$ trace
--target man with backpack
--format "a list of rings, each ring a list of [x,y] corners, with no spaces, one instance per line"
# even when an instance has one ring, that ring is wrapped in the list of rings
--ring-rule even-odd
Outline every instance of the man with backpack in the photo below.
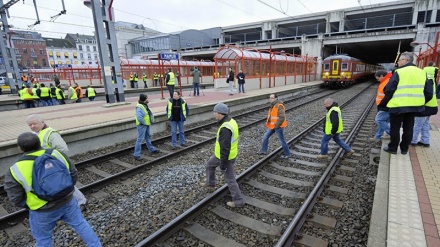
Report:
[[[38,136],[30,132],[25,132],[18,137],[17,144],[24,154],[15,164],[10,167],[4,178],[4,188],[7,193],[9,200],[16,206],[29,209],[29,221],[31,232],[36,241],[36,247],[42,247],[53,246],[52,233],[57,221],[61,219],[72,227],[81,237],[88,246],[102,246],[99,239],[82,214],[77,201],[73,196],[74,186],[77,179],[77,169],[67,156],[56,150],[52,149],[44,150],[41,146]]]

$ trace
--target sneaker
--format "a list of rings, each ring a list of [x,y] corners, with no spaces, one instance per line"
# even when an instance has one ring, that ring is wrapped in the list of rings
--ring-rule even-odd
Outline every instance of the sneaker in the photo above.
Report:
[[[238,207],[242,207],[245,205],[236,205],[234,202],[230,201],[231,202],[227,202],[226,205],[233,208]]]
[[[292,157],[294,155],[290,154],[288,155],[283,155],[282,154],[281,159],[288,159]]]
[[[430,144],[427,144],[419,142],[418,141],[417,145],[425,147],[430,147]]]
[[[208,185],[204,182],[200,182],[199,185],[201,187],[213,188],[216,186],[214,185]]]
[[[188,145],[184,143],[180,145],[183,147],[187,147]]]
[[[152,150],[151,154],[157,154],[161,152],[157,149],[153,151]]]
[[[317,158],[320,159],[328,159],[329,156],[327,155],[318,155]]]
[[[259,155],[267,155],[267,152],[259,151],[256,153]]]
[[[390,139],[390,135],[386,134],[381,137],[383,139],[388,139],[389,140]]]
[[[347,156],[352,156],[355,152],[352,148],[347,154]]]
[[[138,157],[134,156],[134,159],[137,161],[141,161],[144,159],[142,157]]]

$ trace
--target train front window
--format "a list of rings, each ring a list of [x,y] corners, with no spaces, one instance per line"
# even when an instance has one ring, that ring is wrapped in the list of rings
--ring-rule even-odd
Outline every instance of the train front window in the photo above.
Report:
[[[348,68],[348,63],[342,63],[341,66],[341,70],[347,70]]]
[[[327,63],[325,64],[324,65],[324,70],[327,71],[330,69],[330,65],[331,64]]]

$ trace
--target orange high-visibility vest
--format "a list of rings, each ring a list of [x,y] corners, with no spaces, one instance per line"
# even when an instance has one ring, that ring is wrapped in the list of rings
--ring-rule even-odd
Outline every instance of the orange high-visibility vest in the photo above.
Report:
[[[276,122],[277,122],[279,118],[278,113],[278,108],[281,107],[283,108],[284,114],[285,116],[285,106],[281,103],[279,102],[275,105],[268,111],[268,115],[266,123],[266,127],[270,129],[275,129]],[[287,125],[287,121],[286,118],[280,126],[282,128],[286,127]]]
[[[392,74],[390,73],[388,73],[380,83],[378,87],[376,99],[376,105],[379,105],[382,100],[384,97],[385,96],[384,89],[388,83]]]

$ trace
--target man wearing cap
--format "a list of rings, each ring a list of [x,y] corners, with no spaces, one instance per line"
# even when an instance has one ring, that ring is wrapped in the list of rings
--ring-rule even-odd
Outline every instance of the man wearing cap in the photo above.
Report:
[[[226,203],[227,206],[232,207],[241,207],[245,205],[244,200],[235,178],[234,167],[235,162],[238,152],[238,148],[239,130],[238,125],[235,120],[228,116],[229,110],[227,106],[223,103],[218,103],[214,108],[214,115],[220,126],[217,132],[217,136],[215,145],[214,154],[205,164],[206,170],[206,183],[202,182],[200,185],[204,187],[215,187],[215,173],[216,167],[220,166],[220,170],[223,174],[232,197],[232,201]]]
[[[134,156],[133,154],[135,160],[142,160],[141,153],[141,146],[144,139],[145,139],[146,145],[148,149],[151,154],[158,153],[160,152],[151,144],[150,127],[151,124],[154,120],[153,115],[147,104],[149,103],[148,99],[146,94],[140,94],[138,103],[136,107],[136,111],[135,115],[138,134],[138,138],[137,138],[134,151]]]

